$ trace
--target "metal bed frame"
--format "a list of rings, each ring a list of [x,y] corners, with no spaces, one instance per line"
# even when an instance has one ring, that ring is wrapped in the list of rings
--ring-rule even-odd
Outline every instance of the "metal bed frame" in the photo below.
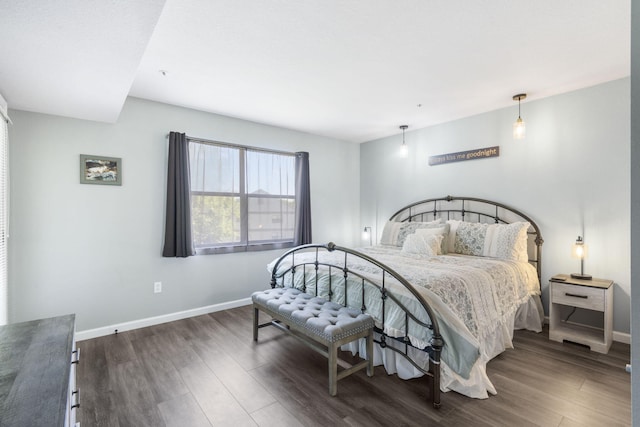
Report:
[[[390,267],[363,253],[329,243],[302,245],[287,251],[275,263],[272,270],[271,287],[284,286],[287,273],[293,285],[296,272],[302,275],[302,292],[309,292],[307,287],[314,288],[315,296],[323,296],[332,301],[337,286],[344,286],[344,306],[349,305],[347,287],[357,286],[356,292],[361,294],[361,311],[372,315],[378,322],[375,329],[377,333],[374,341],[382,348],[387,348],[401,355],[417,369],[431,379],[431,400],[435,409],[440,408],[440,361],[442,348],[445,344],[440,333],[438,322],[430,305],[420,293],[405,279]],[[458,219],[471,222],[498,223],[506,224],[517,221],[528,221],[531,225],[528,231],[529,244],[528,249],[530,262],[536,267],[539,279],[541,275],[541,248],[543,241],[539,228],[529,217],[517,210],[500,203],[478,198],[445,196],[447,197],[428,199],[408,205],[392,215],[390,220],[399,222],[426,221],[439,218],[445,219]],[[420,349],[429,353],[429,366],[426,370],[411,358],[409,348],[416,348],[411,343],[408,330],[413,323],[432,330],[428,346]],[[394,304],[404,312],[404,327],[402,337],[392,337],[386,333],[385,309],[388,304]],[[412,312],[401,300],[395,290],[388,286],[391,282],[402,285],[420,305],[422,313]],[[365,292],[379,292],[382,310],[378,313],[369,312],[370,308],[365,306]],[[349,260],[352,256],[371,266],[375,274],[365,276],[349,268]],[[318,272],[321,268],[328,269],[328,288],[319,293]],[[343,254],[340,258],[341,262],[332,263],[324,261],[319,255],[324,252]],[[308,260],[296,262],[296,255],[305,252],[315,252],[312,262]],[[280,265],[290,257],[290,266],[280,271]]]
[[[415,221],[428,221],[440,218],[444,220],[455,219],[471,222],[506,224],[519,221],[529,222],[530,226],[528,232],[528,244],[529,262],[535,266],[539,280],[541,279],[542,265],[542,245],[544,241],[538,226],[530,217],[520,211],[501,203],[479,198],[447,196],[446,197],[427,199],[408,205],[399,210],[390,217],[390,221],[410,222]]]

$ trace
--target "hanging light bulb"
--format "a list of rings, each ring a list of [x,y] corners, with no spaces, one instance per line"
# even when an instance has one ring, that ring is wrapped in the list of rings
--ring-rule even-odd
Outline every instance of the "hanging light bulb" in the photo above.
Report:
[[[518,94],[513,96],[513,100],[518,100],[518,106],[519,114],[517,119],[513,126],[513,135],[514,139],[522,139],[525,137],[526,131],[525,127],[525,123],[522,119],[520,113],[520,103],[522,99],[526,99],[527,94]]]
[[[400,151],[400,156],[404,158],[408,157],[408,148],[405,141],[405,131],[408,127],[408,125],[402,125],[399,127],[402,131],[402,135],[403,135],[402,139],[402,143]]]

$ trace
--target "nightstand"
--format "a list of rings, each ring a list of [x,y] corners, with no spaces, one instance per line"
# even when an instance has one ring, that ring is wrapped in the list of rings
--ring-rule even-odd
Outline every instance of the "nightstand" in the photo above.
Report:
[[[599,279],[583,280],[573,278],[569,275],[559,274],[550,279],[550,291],[549,336],[550,340],[561,342],[565,340],[589,346],[592,351],[603,353],[607,353],[612,343],[613,309],[613,280]],[[567,310],[562,310],[562,306],[586,309],[603,313],[603,329],[567,322],[559,317]]]

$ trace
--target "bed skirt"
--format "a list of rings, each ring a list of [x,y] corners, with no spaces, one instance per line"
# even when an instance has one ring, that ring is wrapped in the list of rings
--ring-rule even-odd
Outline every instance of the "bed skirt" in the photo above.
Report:
[[[501,324],[497,325],[492,334],[483,339],[479,346],[480,356],[472,367],[469,377],[465,378],[459,375],[447,366],[445,362],[441,362],[441,380],[440,385],[441,391],[445,392],[453,390],[468,397],[482,399],[488,398],[490,394],[498,394],[485,371],[487,362],[508,348],[512,348],[513,331],[517,329],[524,329],[538,332],[542,331],[544,315],[540,295],[532,296]],[[387,374],[396,374],[403,379],[417,378],[424,375],[402,356],[390,349],[375,345],[373,350],[374,366],[384,365]],[[342,350],[366,355],[365,343],[363,339],[341,346]],[[411,348],[410,353],[415,362],[425,369],[428,369],[428,356],[426,352]],[[387,340],[387,345],[400,345],[391,340]]]

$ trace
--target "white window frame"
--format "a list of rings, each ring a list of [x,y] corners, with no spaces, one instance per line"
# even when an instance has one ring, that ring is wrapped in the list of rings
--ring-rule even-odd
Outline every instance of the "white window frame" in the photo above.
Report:
[[[291,238],[273,240],[275,239],[249,241],[249,198],[266,199],[289,199],[295,202],[295,195],[259,194],[248,194],[247,189],[247,152],[252,151],[296,158],[294,153],[272,150],[214,141],[205,140],[187,137],[189,144],[206,144],[229,148],[237,149],[239,157],[239,192],[194,191],[192,182],[190,196],[205,196],[236,197],[240,198],[240,241],[215,244],[204,246],[195,246],[196,255],[256,251],[290,248],[294,246],[294,239],[293,232]],[[193,225],[193,214],[192,216],[192,227]]]

